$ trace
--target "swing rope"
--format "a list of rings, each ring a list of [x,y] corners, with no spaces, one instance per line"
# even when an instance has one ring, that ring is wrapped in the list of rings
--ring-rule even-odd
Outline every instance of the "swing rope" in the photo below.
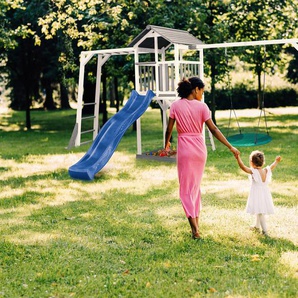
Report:
[[[266,54],[266,45],[264,45],[264,56],[263,60],[264,64],[263,81],[262,96],[261,106],[260,109],[260,113],[258,121],[258,125],[256,130],[255,139],[255,144],[257,144],[258,140],[258,133],[260,129],[260,122],[261,120],[263,112],[264,114],[264,119],[266,131],[266,132],[269,137],[269,132],[267,124],[267,120],[266,116],[265,107],[264,102],[265,104],[265,95],[266,77],[266,63],[267,59]]]
[[[229,71],[228,81],[227,85],[228,85],[230,104],[230,115],[229,120],[227,137],[230,143],[235,146],[243,146],[241,147],[253,146],[261,144],[261,145],[266,144],[273,139],[269,136],[269,132],[268,128],[264,104],[265,99],[266,67],[266,49],[264,45],[264,57],[263,61],[264,65],[264,72],[263,81],[262,96],[260,106],[260,114],[258,120],[258,124],[255,129],[254,133],[242,133],[238,119],[233,105],[233,101],[231,91],[231,79]],[[235,135],[229,136],[230,127],[232,115],[233,113],[237,122],[239,133]],[[267,135],[259,132],[260,128],[260,124],[262,116],[262,113],[264,113],[264,117],[266,128]],[[226,50],[226,62],[228,67],[229,63],[227,58],[228,56]]]
[[[240,125],[237,117],[236,112],[233,105],[232,91],[231,82],[231,78],[229,66],[229,61],[228,57],[227,48],[225,48],[226,66],[227,64],[228,72],[228,79],[227,84],[228,94],[230,102],[230,111],[228,127],[227,134],[227,138],[229,135],[231,122],[232,114],[233,113],[236,120],[239,132],[239,134],[242,134]]]

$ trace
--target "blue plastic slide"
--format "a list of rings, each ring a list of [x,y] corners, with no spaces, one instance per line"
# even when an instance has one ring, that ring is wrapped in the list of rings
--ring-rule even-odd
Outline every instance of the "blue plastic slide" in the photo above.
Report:
[[[155,95],[150,89],[145,96],[139,94],[134,90],[133,90],[129,99],[124,107],[106,122],[100,130],[96,138],[87,152],[78,162],[69,168],[69,174],[72,178],[84,180],[90,180],[94,179],[94,175],[103,168],[112,156],[125,132],[147,109],[152,99]]]

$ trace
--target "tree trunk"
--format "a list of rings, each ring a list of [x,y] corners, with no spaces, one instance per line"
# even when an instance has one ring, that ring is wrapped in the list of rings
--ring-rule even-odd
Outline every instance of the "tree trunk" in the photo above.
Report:
[[[116,107],[116,111],[118,112],[120,107],[119,96],[118,83],[118,79],[115,75],[114,78],[114,85],[115,91]]]
[[[261,72],[259,72],[257,73],[258,81],[258,88],[257,97],[258,109],[261,109],[262,107],[261,100],[262,102],[262,93],[261,78]]]
[[[102,75],[103,90],[101,103],[100,106],[100,111],[102,111],[103,117],[102,121],[102,125],[103,125],[108,121],[107,104],[106,106],[107,98],[107,77],[105,72],[103,72]]]
[[[215,114],[216,110],[215,92],[216,91],[215,84],[215,78],[214,74],[211,78],[211,109],[212,119],[215,124],[216,124]]]
[[[61,107],[63,109],[70,109],[68,93],[68,90],[64,83],[61,82],[60,85],[60,91]]]
[[[27,130],[31,130],[31,121],[30,112],[31,102],[29,94],[29,86],[27,85],[25,86],[26,92],[26,126]]]
[[[56,109],[53,98],[53,89],[51,85],[51,83],[47,83],[45,87],[46,91],[46,97],[44,105],[44,108],[48,110],[52,110]]]

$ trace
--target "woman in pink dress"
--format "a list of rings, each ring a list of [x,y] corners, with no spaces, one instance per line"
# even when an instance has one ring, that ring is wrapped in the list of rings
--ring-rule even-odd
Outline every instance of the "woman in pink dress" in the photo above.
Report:
[[[210,111],[207,105],[201,101],[204,90],[204,84],[201,79],[195,77],[187,79],[183,79],[178,85],[177,92],[181,99],[176,101],[171,105],[170,110],[169,120],[166,133],[165,146],[165,150],[169,150],[170,146],[170,140],[175,122],[178,135],[177,152],[177,162],[178,176],[180,188],[180,199],[187,218],[188,218],[192,233],[193,239],[199,239],[199,215],[201,207],[201,198],[200,185],[204,170],[207,157],[207,151],[203,134],[204,122],[206,124],[213,135],[222,143],[229,148],[236,157],[240,152],[231,145],[215,125],[210,116]]]

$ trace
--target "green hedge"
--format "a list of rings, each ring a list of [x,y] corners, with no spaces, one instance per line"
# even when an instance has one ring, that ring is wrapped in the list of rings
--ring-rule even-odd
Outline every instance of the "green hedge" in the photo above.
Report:
[[[217,90],[215,95],[216,107],[217,110],[221,110],[230,109],[232,100],[234,109],[257,108],[257,90],[246,90],[244,86],[240,86],[235,88],[231,92],[227,90]],[[296,90],[292,88],[284,88],[286,89],[266,90],[264,94],[264,106],[267,107],[298,106],[298,94]],[[211,107],[211,94],[206,91],[205,94],[205,102]]]

